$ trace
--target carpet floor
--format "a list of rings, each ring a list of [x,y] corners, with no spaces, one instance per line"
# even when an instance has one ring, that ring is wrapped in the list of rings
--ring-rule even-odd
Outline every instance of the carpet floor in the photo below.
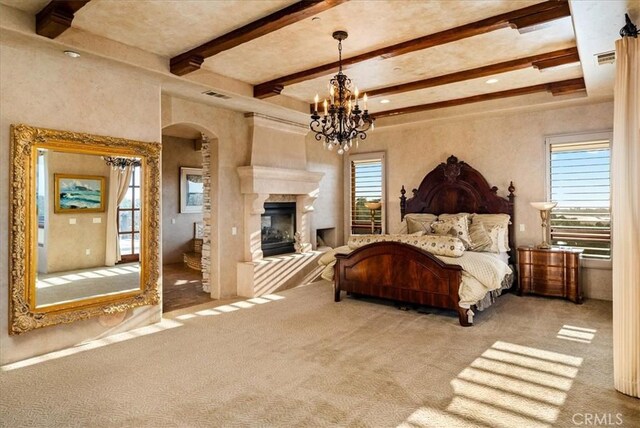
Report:
[[[399,310],[389,303],[345,297],[341,303],[333,303],[330,283],[320,282],[268,296],[171,312],[163,323],[170,327],[152,329],[153,334],[131,333],[132,340],[112,341],[107,345],[25,366],[5,366],[0,373],[0,427],[125,427],[310,426],[382,427],[565,427],[604,424],[629,427],[640,427],[640,401],[615,392],[612,380],[612,331],[610,302],[587,300],[582,306],[556,299],[503,295],[490,309],[476,316],[473,328],[461,328],[453,312],[431,310],[426,313]]]

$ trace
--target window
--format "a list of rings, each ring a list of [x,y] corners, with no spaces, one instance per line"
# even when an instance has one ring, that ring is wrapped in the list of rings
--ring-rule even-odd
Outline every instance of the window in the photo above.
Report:
[[[140,246],[140,209],[141,205],[140,182],[140,166],[135,166],[132,172],[129,187],[124,198],[118,207],[118,229],[121,258],[121,262],[131,262],[139,260]]]
[[[385,233],[384,157],[384,153],[355,154],[349,157],[350,177],[350,226],[351,234],[366,234],[373,233],[380,234]],[[376,202],[382,203],[376,210]]]
[[[609,260],[611,255],[610,176],[610,150],[611,132],[594,134],[552,137],[547,138],[548,170],[549,184],[548,188],[550,200],[559,203],[550,214],[550,238],[553,245],[565,246],[584,249],[583,257],[592,259]]]

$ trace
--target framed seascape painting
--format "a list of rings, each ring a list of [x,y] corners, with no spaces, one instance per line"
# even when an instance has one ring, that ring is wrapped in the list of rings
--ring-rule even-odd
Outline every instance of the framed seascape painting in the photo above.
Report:
[[[180,213],[202,213],[203,207],[203,175],[202,168],[180,167]]]
[[[54,174],[54,213],[61,213],[100,212],[105,212],[105,177],[97,176],[62,174]]]

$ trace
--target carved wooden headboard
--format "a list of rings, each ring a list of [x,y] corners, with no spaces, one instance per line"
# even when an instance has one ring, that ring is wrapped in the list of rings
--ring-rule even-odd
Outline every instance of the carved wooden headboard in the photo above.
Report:
[[[426,175],[418,188],[412,190],[413,196],[407,199],[405,187],[402,186],[400,199],[401,219],[404,219],[405,214],[412,213],[452,214],[461,212],[485,214],[493,214],[502,213],[510,215],[509,235],[510,257],[511,262],[515,262],[514,197],[515,186],[510,182],[508,198],[504,198],[497,195],[497,187],[490,187],[483,175],[463,161],[460,161],[453,155],[448,158],[446,163],[442,163]]]

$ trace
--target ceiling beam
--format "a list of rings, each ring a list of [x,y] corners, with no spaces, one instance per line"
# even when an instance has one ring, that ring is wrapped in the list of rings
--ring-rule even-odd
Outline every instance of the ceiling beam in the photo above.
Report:
[[[580,78],[572,79],[507,90],[468,97],[402,108],[378,112],[371,114],[377,119],[386,117],[450,107],[479,102],[543,92],[549,92],[555,96],[584,91],[585,87],[584,78]]]
[[[360,91],[367,94],[369,98],[376,96],[389,95],[418,90],[484,77],[531,67],[542,69],[580,62],[579,55],[576,47],[568,48],[522,58],[461,71],[426,79],[386,87],[372,90]],[[313,110],[313,104],[309,107]]]
[[[36,15],[36,34],[54,39],[64,32],[66,29],[70,28],[76,12],[86,5],[91,0],[53,0],[40,11]]]
[[[255,39],[310,17],[344,3],[349,0],[302,0],[289,6],[214,39],[188,51],[171,58],[170,63],[170,69],[171,73],[181,76],[199,69],[205,58],[213,56],[219,53]]]
[[[378,49],[342,60],[343,70],[361,62],[374,59],[386,59],[483,34],[507,27],[520,29],[570,15],[568,3],[564,0],[551,0],[467,24],[397,44]],[[285,86],[290,85],[326,75],[338,69],[339,63],[336,61],[259,84],[254,87],[254,97],[262,99],[280,94]]]

